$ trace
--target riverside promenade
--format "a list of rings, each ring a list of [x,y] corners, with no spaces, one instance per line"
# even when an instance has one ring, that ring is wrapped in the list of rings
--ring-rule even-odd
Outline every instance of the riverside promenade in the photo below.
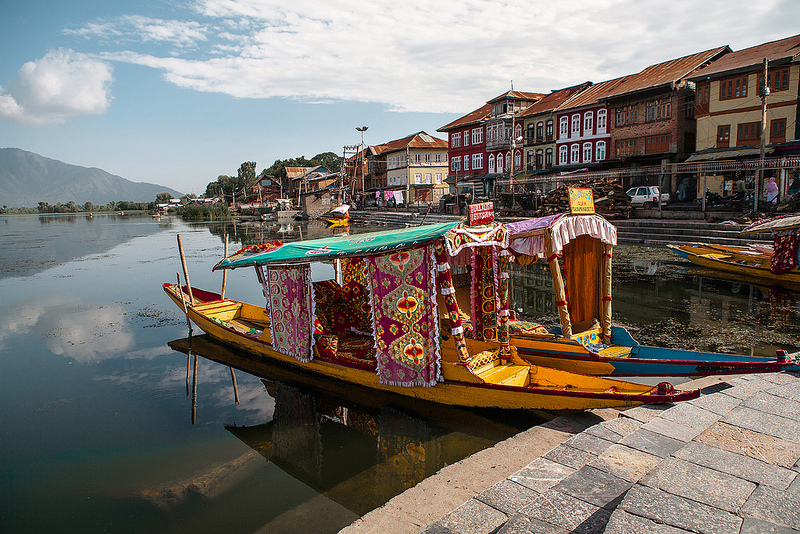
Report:
[[[624,410],[593,410],[565,416],[533,428],[444,469],[342,530],[340,534],[525,534],[606,533],[610,534],[753,533],[800,534],[800,374],[783,372],[719,378],[711,377],[684,384],[704,388],[700,398],[675,405],[647,405]]]

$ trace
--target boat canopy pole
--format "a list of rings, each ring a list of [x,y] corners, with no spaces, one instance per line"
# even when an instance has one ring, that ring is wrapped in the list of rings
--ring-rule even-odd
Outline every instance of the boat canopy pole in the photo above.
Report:
[[[602,265],[603,273],[602,311],[602,316],[601,320],[604,340],[606,343],[610,343],[612,324],[612,256],[613,246],[607,243],[603,243]]]
[[[450,333],[454,339],[459,362],[466,364],[470,362],[471,356],[466,345],[463,329],[450,270],[450,265],[445,254],[443,239],[438,239],[435,243],[434,250],[438,285],[446,307],[450,325]]]
[[[552,237],[552,233],[549,229],[544,235],[545,239],[545,249],[547,256],[547,261],[550,267],[556,298],[556,303],[560,318],[562,327],[562,333],[564,337],[572,337],[572,327],[569,312],[567,306],[566,295],[564,285],[558,260],[558,256],[553,247]]]

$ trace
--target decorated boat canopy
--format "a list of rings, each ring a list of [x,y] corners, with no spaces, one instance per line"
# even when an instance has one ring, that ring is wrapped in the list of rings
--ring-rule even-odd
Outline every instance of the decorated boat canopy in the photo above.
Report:
[[[800,215],[790,215],[771,218],[756,222],[743,229],[740,234],[744,235],[757,233],[770,232],[783,232],[796,233],[800,232]]]
[[[245,249],[220,261],[214,266],[214,270],[272,264],[296,264],[350,257],[360,257],[386,254],[408,248],[413,248],[441,237],[460,223],[456,221],[438,224],[350,235],[287,243],[265,251],[256,251]]]
[[[505,225],[508,231],[509,247],[513,253],[536,257],[547,257],[545,235],[550,234],[552,242],[553,252],[558,254],[571,241],[580,236],[588,235],[612,246],[617,244],[617,228],[600,215],[576,215],[556,214],[548,216],[511,223]]]

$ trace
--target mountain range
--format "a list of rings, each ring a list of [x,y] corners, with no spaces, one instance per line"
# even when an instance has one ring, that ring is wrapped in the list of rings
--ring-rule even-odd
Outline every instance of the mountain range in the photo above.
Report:
[[[40,201],[50,204],[73,202],[82,205],[89,201],[97,205],[105,205],[112,201],[120,201],[149,202],[154,200],[159,192],[168,192],[176,199],[183,194],[168,187],[142,182],[134,182],[97,168],[90,168],[69,164],[16,148],[0,148],[0,206],[17,207],[36,207]]]

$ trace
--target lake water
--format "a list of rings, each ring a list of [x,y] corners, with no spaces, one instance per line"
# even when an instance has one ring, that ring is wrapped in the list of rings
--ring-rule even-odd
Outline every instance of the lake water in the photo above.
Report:
[[[221,275],[210,270],[223,254],[223,234],[231,235],[231,251],[264,240],[288,240],[333,235],[316,221],[299,225],[187,224],[174,217],[98,215],[88,219],[85,215],[2,216],[0,268],[0,429],[0,528],[4,532],[189,531],[333,533],[439,469],[546,419],[550,414],[439,409],[412,404],[400,405],[374,395],[340,395],[300,387],[267,369],[202,337],[194,337],[189,355],[186,319],[160,289],[163,282],[175,282],[180,266],[175,234],[181,234],[193,287],[219,290]],[[797,350],[800,313],[794,294],[737,282],[719,281],[688,270],[688,265],[662,248],[620,246],[614,250],[614,317],[643,343],[772,355],[777,348]],[[512,303],[522,315],[555,325],[554,301],[547,269],[538,267],[512,274]],[[230,272],[226,293],[232,298],[258,303],[264,299],[251,269]],[[332,267],[319,264],[313,275],[329,278]]]

